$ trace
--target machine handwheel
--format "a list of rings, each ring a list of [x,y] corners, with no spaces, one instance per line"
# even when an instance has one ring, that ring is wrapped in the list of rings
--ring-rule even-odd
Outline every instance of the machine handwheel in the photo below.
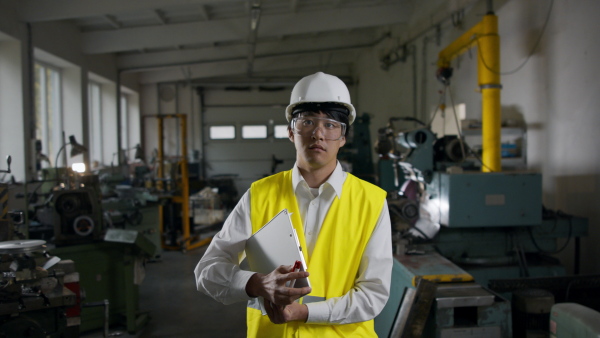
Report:
[[[91,217],[84,215],[83,215],[76,218],[73,223],[73,229],[76,234],[84,237],[90,235],[93,231],[95,226],[94,222]]]

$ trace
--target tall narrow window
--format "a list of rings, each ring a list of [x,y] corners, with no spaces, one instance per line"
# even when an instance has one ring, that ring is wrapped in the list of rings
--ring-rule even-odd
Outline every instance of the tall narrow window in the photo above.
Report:
[[[64,164],[60,158],[55,164],[57,154],[63,142],[62,137],[62,132],[61,89],[61,75],[59,70],[53,67],[37,62],[35,64],[35,83],[34,87],[35,93],[35,129],[36,139],[40,140],[42,144],[42,152],[49,157],[52,166],[56,165],[61,166]],[[42,167],[48,167],[48,162],[42,162]]]
[[[90,147],[90,160],[93,168],[104,163],[102,137],[102,115],[101,92],[101,85],[91,81],[88,86],[88,106],[90,129],[89,127]]]
[[[121,95],[121,119],[120,117],[121,125],[121,148],[126,150],[125,154],[128,162],[133,160],[133,152],[130,152],[129,135],[129,118],[128,99],[128,95],[123,93]]]

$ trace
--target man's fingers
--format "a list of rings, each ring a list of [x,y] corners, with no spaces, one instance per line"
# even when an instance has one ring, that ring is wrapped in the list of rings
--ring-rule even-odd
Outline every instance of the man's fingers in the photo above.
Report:
[[[303,271],[300,271],[296,272],[292,272],[288,273],[286,277],[289,280],[301,278],[305,278],[309,276],[309,272]]]
[[[293,269],[293,265],[281,265],[275,270],[278,272],[282,274],[286,274],[292,271]]]
[[[282,290],[282,293],[288,296],[297,296],[298,298],[303,296],[311,292],[311,288],[309,287],[303,287],[301,288],[286,288]]]
[[[273,317],[273,310],[271,306],[271,302],[270,301],[265,299],[263,303],[268,316],[271,318]]]

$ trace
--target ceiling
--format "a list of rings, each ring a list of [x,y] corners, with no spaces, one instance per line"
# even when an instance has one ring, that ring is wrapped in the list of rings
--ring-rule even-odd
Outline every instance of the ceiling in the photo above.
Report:
[[[433,13],[444,15],[473,1],[464,0],[225,0],[22,0],[15,3],[21,20],[27,22],[69,21],[82,32],[82,53],[87,54],[115,53],[118,67],[123,72],[138,72],[142,83],[181,81],[238,81],[245,82],[262,77],[272,79],[302,75],[308,71],[323,70],[342,75],[351,75],[351,68],[359,53],[390,39],[390,30],[399,27],[418,26],[420,21],[430,25],[435,18]]]

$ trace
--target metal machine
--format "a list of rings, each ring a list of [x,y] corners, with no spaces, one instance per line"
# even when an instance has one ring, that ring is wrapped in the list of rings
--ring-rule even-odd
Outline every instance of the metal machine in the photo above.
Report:
[[[567,270],[551,255],[565,248],[558,248],[557,238],[578,238],[587,234],[587,219],[544,209],[542,203],[542,178],[539,173],[523,172],[501,172],[500,114],[499,39],[497,32],[497,19],[491,10],[480,22],[439,53],[438,77],[446,87],[452,74],[449,61],[474,45],[478,45],[479,83],[482,94],[482,116],[483,152],[481,158],[470,150],[461,135],[437,137],[425,123],[414,129],[401,132],[394,130],[392,122],[380,130],[378,146],[380,186],[389,192],[388,202],[394,230],[396,258],[391,296],[382,315],[376,319],[376,328],[381,336],[426,337],[508,337],[524,335],[528,328],[514,326],[512,313],[531,307],[523,304],[542,303],[549,304],[547,298],[529,294],[513,297],[513,290],[556,285],[555,276],[565,276]],[[583,283],[597,291],[600,282],[597,275]],[[468,158],[471,154],[481,162],[481,173]],[[548,329],[549,305],[545,307],[544,326]],[[569,278],[571,285],[577,285],[578,278]]]
[[[522,172],[504,172],[484,173],[473,171],[474,165],[460,156],[448,156],[457,145],[449,146],[454,138],[437,138],[429,129],[418,129],[405,133],[398,133],[395,141],[408,149],[402,160],[384,160],[380,162],[380,170],[392,172],[382,184],[393,187],[390,191],[388,201],[396,237],[396,257],[399,263],[396,282],[406,288],[416,288],[420,279],[435,281],[437,289],[430,296],[434,305],[427,325],[423,322],[423,334],[427,336],[461,336],[457,332],[466,328],[477,333],[492,337],[510,337],[512,333],[511,303],[512,293],[516,288],[499,287],[505,279],[522,288],[532,287],[527,281],[535,277],[565,276],[566,271],[563,265],[547,254],[558,252],[557,239],[578,237],[587,235],[587,219],[542,209],[541,174]],[[403,290],[397,294],[402,299]],[[522,280],[520,285],[513,280]]]
[[[0,278],[0,335],[7,337],[77,337],[79,333],[79,326],[81,322],[81,302],[82,296],[79,281],[79,275],[75,268],[74,262],[70,260],[62,260],[55,256],[50,256],[46,251],[45,241],[39,240],[17,240],[0,242],[0,270],[2,274]]]
[[[70,169],[54,168],[45,174],[45,181],[30,183],[33,191],[24,195],[29,203],[29,237],[48,242],[48,248],[44,247],[49,253],[77,264],[78,286],[86,296],[86,302],[82,303],[76,333],[103,328],[107,335],[109,325],[123,324],[129,333],[136,333],[149,319],[148,313],[141,312],[138,306],[139,285],[143,282],[145,260],[156,256],[157,246],[142,233],[141,215],[144,211],[136,210],[137,206],[113,201],[104,204],[101,197],[98,175],[73,173]],[[148,217],[152,227],[156,225],[155,217]],[[125,217],[134,224],[125,224]],[[45,313],[44,318],[48,319],[49,314]],[[128,197],[121,200],[128,202]]]

